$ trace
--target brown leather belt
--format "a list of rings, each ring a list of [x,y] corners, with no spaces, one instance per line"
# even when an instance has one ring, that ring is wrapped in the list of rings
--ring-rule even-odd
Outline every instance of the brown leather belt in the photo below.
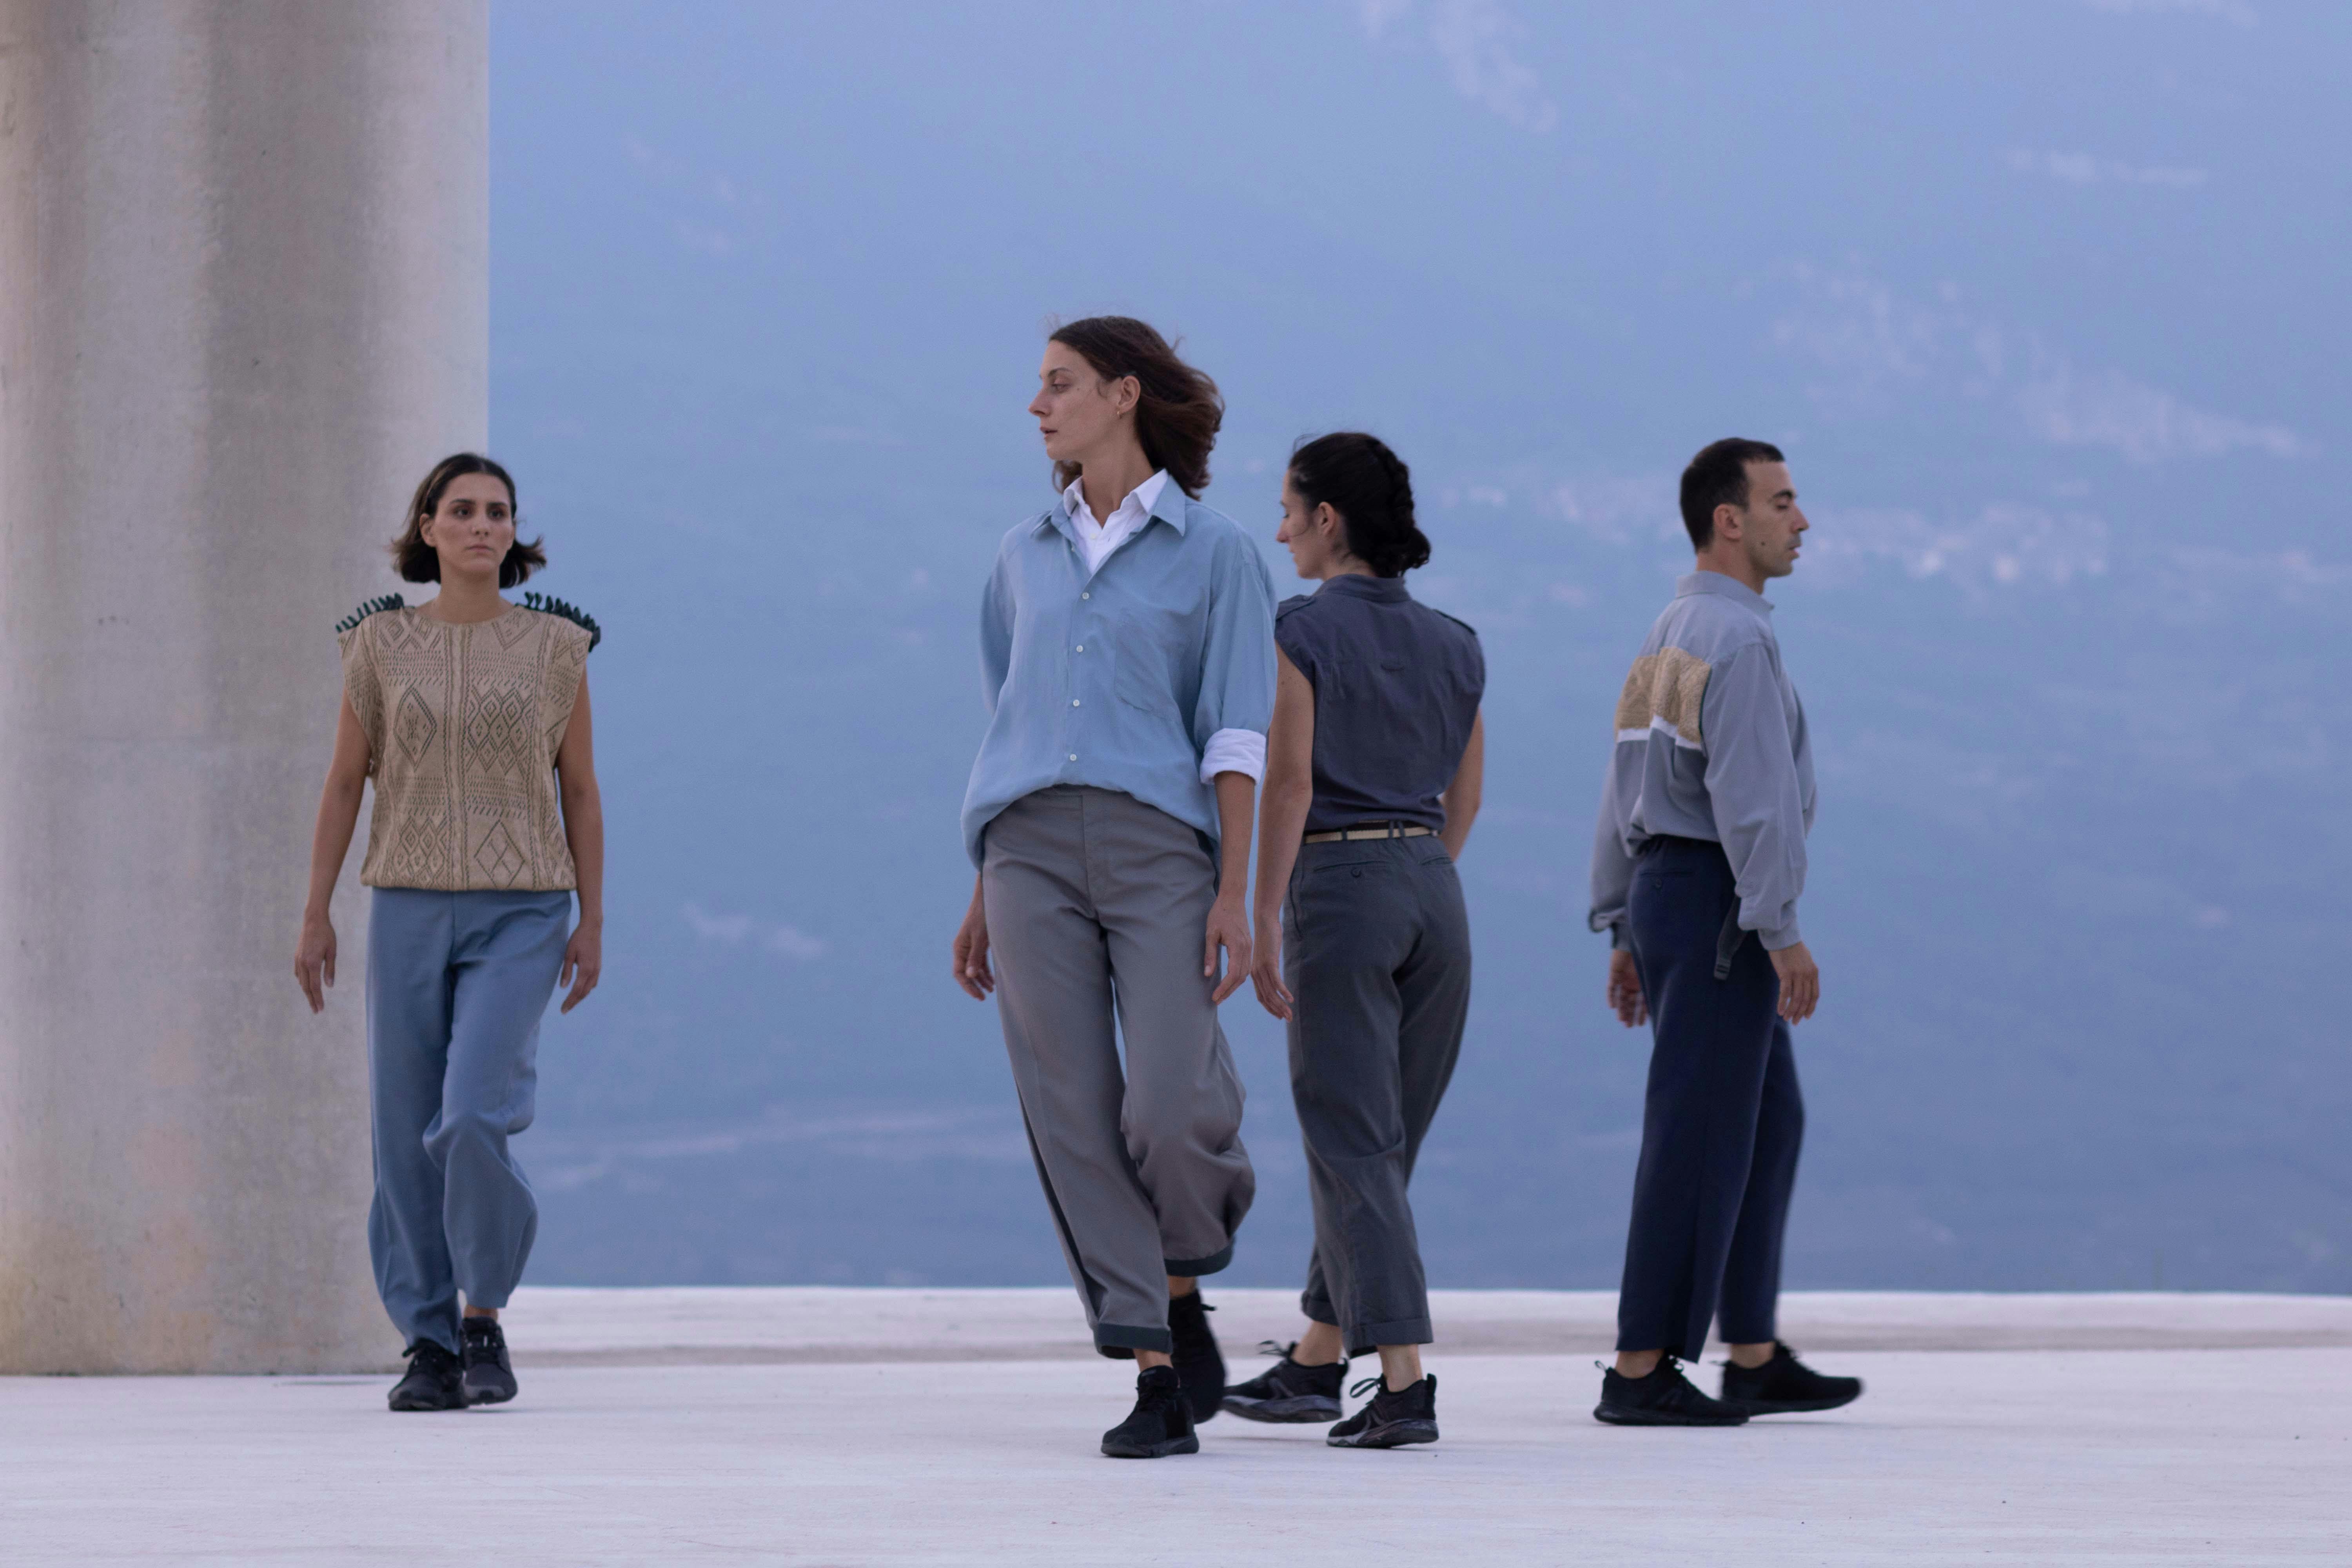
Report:
[[[1423,826],[1391,822],[1360,825],[1346,829],[1307,834],[1301,842],[1307,844],[1393,838],[1409,838],[1433,836],[1434,830]]]

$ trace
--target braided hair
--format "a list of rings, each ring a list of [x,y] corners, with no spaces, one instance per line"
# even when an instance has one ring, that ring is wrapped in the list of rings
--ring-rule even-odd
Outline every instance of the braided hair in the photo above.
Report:
[[[1294,449],[1289,463],[1290,482],[1309,510],[1328,502],[1340,517],[1348,550],[1382,577],[1397,577],[1429,562],[1431,543],[1416,524],[1408,467],[1381,440],[1362,432],[1339,432],[1304,441]]]

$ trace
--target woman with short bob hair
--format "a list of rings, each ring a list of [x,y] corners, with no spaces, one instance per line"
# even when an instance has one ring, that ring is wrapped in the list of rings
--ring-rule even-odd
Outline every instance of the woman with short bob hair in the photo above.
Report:
[[[1317,591],[1278,607],[1279,691],[1271,731],[1255,910],[1254,983],[1262,1005],[1286,1024],[1293,1092],[1307,1162],[1316,1237],[1302,1306],[1309,1327],[1271,1370],[1228,1391],[1224,1409],[1270,1423],[1338,1421],[1346,1356],[1378,1352],[1382,1371],[1374,1397],[1326,1437],[1336,1447],[1384,1447],[1436,1441],[1435,1376],[1423,1374],[1418,1349],[1433,1336],[1407,1183],[1461,1048],[1471,988],[1467,916],[1454,867],[1477,813],[1483,771],[1483,651],[1471,627],[1413,600],[1402,577],[1430,560],[1430,543],[1416,524],[1408,468],[1377,437],[1348,431],[1299,445],[1286,473],[1279,541]]]
[[[1198,501],[1223,407],[1214,385],[1143,321],[1102,316],[1065,324],[1050,335],[1032,405],[1060,493],[1055,506],[1020,523],[1002,542],[982,605],[982,692],[992,718],[971,773],[961,819],[976,887],[952,948],[952,978],[975,999],[995,994],[1033,1155],[1098,1351],[1140,1363],[1135,1410],[1101,1444],[1113,1458],[1197,1452],[1194,1424],[1217,1413],[1225,1372],[1194,1280],[1226,1267],[1255,1184],[1239,1133],[1244,1092],[1215,1010],[1250,972],[1250,933],[1244,902],[1255,803],[1274,692],[1271,579],[1255,544],[1233,521]]]
[[[556,986],[568,984],[567,1013],[595,988],[601,971],[604,843],[586,676],[586,657],[602,637],[594,620],[562,602],[529,593],[519,605],[500,595],[547,562],[541,543],[518,539],[514,480],[499,464],[466,452],[441,460],[418,486],[391,554],[404,580],[440,584],[436,596],[411,608],[397,595],[370,601],[338,626],[344,684],[334,748],[316,823],[309,894],[294,969],[314,1014],[336,981],[337,939],[328,910],[370,779],[376,793],[361,881],[372,889],[365,992],[375,1182],[368,1235],[380,1298],[405,1341],[409,1368],[388,1396],[394,1411],[451,1409],[512,1399],[517,1388],[498,1314],[520,1279],[536,1235],[536,1199],[507,1142],[532,1121],[539,1022]]]

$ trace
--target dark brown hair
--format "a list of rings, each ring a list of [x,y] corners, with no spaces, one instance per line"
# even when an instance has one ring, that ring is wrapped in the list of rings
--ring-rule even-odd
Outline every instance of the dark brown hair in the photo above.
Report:
[[[1751,462],[1785,462],[1783,453],[1772,444],[1744,438],[1727,438],[1710,444],[1696,454],[1680,479],[1680,510],[1696,550],[1706,550],[1714,539],[1714,510],[1726,503],[1743,510],[1748,503],[1750,488],[1747,469]]]
[[[505,485],[517,523],[520,521],[516,488],[510,474],[498,462],[478,454],[464,451],[441,459],[418,485],[408,509],[404,530],[390,546],[396,568],[403,580],[419,583],[440,581],[438,552],[422,538],[423,524],[434,517],[449,485],[457,478],[478,474],[492,477]],[[518,535],[499,567],[499,585],[502,589],[515,587],[548,563],[541,540],[525,542]]]
[[[1292,452],[1288,470],[1290,481],[1309,511],[1328,501],[1340,516],[1348,551],[1382,577],[1392,578],[1427,563],[1431,552],[1429,539],[1417,528],[1408,468],[1385,444],[1369,434],[1342,431],[1303,442]]]
[[[1136,432],[1147,459],[1158,469],[1164,469],[1188,495],[1197,498],[1209,483],[1208,459],[1222,422],[1224,404],[1213,380],[1180,359],[1172,346],[1151,326],[1134,318],[1105,316],[1082,319],[1058,327],[1048,337],[1073,349],[1107,380],[1136,376],[1141,392],[1135,412]],[[1054,467],[1055,487],[1065,489],[1079,477],[1079,464],[1062,462]]]

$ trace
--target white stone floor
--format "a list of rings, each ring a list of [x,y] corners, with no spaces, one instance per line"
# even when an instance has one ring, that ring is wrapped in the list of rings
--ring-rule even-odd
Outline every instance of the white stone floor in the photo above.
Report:
[[[1435,1310],[1464,1330],[1433,1352],[1445,1437],[1436,1447],[1382,1454],[1328,1450],[1318,1429],[1209,1423],[1199,1457],[1121,1464],[1093,1453],[1098,1432],[1123,1413],[1129,1368],[1066,1350],[1074,1309],[1061,1291],[536,1291],[509,1315],[525,1392],[510,1407],[395,1417],[381,1403],[386,1377],[0,1379],[0,1563],[2213,1563],[2352,1562],[2352,1301],[2319,1298],[1808,1296],[1790,1299],[1787,1334],[1824,1367],[1864,1375],[1871,1392],[1849,1410],[1722,1431],[1616,1431],[1589,1418],[1598,1380],[1589,1354],[1542,1353],[1530,1336],[1601,1326],[1587,1294],[1444,1292]],[[1281,1292],[1212,1292],[1236,1377],[1255,1368],[1245,1337],[1285,1326]],[[1010,1359],[1041,1343],[1059,1359]]]

